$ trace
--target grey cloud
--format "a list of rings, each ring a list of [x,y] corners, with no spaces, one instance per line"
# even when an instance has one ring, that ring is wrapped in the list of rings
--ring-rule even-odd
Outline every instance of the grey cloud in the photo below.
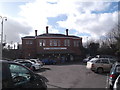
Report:
[[[21,42],[21,38],[20,35],[27,35],[31,32],[32,28],[33,27],[31,27],[26,24],[16,21],[12,19],[8,18],[8,21],[6,22],[4,22],[4,35],[6,35],[6,39],[8,40],[6,40],[8,43],[12,41],[15,42]]]

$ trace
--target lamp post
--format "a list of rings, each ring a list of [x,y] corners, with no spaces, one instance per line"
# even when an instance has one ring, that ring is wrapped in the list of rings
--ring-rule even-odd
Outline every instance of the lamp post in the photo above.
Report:
[[[1,20],[1,38],[0,51],[0,59],[2,59],[2,55],[3,45],[2,46],[3,42],[3,24],[4,20],[7,21],[7,17],[4,17],[0,16]]]

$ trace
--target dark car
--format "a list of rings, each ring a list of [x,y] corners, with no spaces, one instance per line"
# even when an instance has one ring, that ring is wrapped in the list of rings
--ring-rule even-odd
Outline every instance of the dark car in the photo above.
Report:
[[[114,85],[113,90],[120,90],[120,74],[115,81]]]
[[[116,79],[120,74],[120,62],[116,62],[112,67],[110,73],[108,81],[109,87],[112,89],[115,81]]]
[[[23,88],[38,88],[46,90],[47,88],[47,84],[46,86],[47,79],[44,77],[40,75],[36,74],[28,68],[18,63],[17,63],[10,61],[0,60],[0,65],[2,65],[0,68],[2,68],[0,72],[1,73],[2,73],[1,81],[0,83],[2,83],[2,90],[9,88],[14,88],[16,90],[21,90]]]
[[[43,59],[42,62],[44,64],[56,64],[56,61],[52,59]]]

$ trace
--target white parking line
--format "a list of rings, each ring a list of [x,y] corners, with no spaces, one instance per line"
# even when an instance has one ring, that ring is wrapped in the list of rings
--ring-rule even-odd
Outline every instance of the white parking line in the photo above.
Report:
[[[107,73],[106,84],[106,88],[110,88],[108,86],[108,81],[109,75]]]

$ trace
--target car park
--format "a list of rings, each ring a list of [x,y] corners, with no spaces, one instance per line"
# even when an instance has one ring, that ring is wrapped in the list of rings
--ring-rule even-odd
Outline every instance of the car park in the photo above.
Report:
[[[99,73],[108,72],[109,72],[114,62],[115,61],[108,58],[92,58],[91,60],[87,62],[86,68],[91,69],[91,70]]]
[[[110,73],[108,80],[109,88],[113,88],[114,83],[116,79],[120,74],[120,62],[116,62],[112,67]]]
[[[113,88],[113,90],[120,90],[120,74],[115,81]]]
[[[1,64],[0,70],[1,68],[0,73],[2,73],[1,82],[2,80],[1,84],[2,82],[2,90],[8,89],[9,87],[9,89],[12,88],[16,90],[21,90],[23,88],[40,88],[44,90],[48,89],[47,88],[47,83],[46,85],[47,80],[46,78],[40,75],[36,74],[32,71],[26,67],[18,63],[16,63],[12,61],[0,60],[0,66]]]

